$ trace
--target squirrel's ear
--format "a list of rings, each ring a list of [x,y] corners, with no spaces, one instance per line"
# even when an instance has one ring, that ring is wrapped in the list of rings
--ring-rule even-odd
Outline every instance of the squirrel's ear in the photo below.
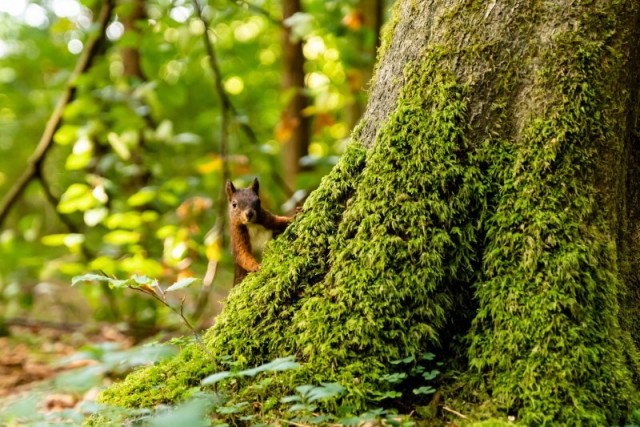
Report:
[[[231,181],[232,180],[227,179],[225,187],[226,193],[229,200],[230,200],[233,195],[236,191],[236,189]]]
[[[259,182],[257,176],[253,181],[250,188],[257,196],[259,193]]]

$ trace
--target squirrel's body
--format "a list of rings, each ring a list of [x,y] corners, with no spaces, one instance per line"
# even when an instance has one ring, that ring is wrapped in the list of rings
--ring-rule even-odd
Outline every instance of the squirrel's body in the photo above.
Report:
[[[259,195],[259,184],[256,177],[250,187],[245,189],[236,189],[231,181],[227,180],[226,189],[229,205],[231,245],[235,263],[234,285],[242,281],[248,273],[258,271],[260,266],[255,254],[260,254],[264,246],[271,236],[275,237],[286,229],[294,217],[277,216],[262,207]]]

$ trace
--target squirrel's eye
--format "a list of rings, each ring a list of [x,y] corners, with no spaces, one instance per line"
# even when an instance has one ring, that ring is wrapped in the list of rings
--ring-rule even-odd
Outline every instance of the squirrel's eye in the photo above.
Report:
[[[237,202],[235,201],[232,202],[232,207],[235,208],[237,207]]]

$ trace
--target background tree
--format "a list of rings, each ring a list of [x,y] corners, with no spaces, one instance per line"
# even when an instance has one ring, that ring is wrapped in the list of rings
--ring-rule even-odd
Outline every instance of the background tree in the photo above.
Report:
[[[349,124],[342,110],[348,96],[344,62],[346,40],[357,36],[339,23],[355,2],[306,1],[307,13],[286,24],[280,19],[283,3],[275,1],[260,3],[223,1],[200,2],[204,20],[200,20],[192,1],[138,0],[107,1],[89,0],[47,1],[31,0],[0,4],[0,90],[2,101],[0,124],[0,195],[6,203],[0,210],[2,229],[0,244],[0,312],[8,318],[31,316],[48,320],[61,317],[83,323],[88,316],[98,320],[122,320],[146,331],[164,322],[168,313],[147,298],[126,297],[96,288],[83,288],[81,297],[67,286],[72,276],[96,270],[117,278],[143,273],[168,283],[189,276],[203,277],[204,288],[187,291],[186,312],[207,319],[220,307],[209,304],[222,298],[232,282],[233,264],[223,238],[226,201],[221,198],[224,168],[241,185],[260,175],[266,204],[274,211],[290,209],[292,191],[313,189],[343,151]],[[281,168],[282,146],[277,126],[290,99],[288,91],[281,91],[283,53],[280,39],[283,27],[296,30],[298,51],[305,55],[307,71],[301,65],[298,92],[307,94],[306,122],[315,122],[304,161],[308,167],[295,186],[286,185]],[[61,113],[44,157],[20,197],[8,199],[25,169],[66,82],[73,95]],[[78,58],[95,37],[101,38],[89,65],[77,79],[69,76]],[[220,86],[230,104],[225,155],[221,150],[222,104],[216,87]],[[216,77],[212,72],[206,39],[216,50],[220,74]],[[102,26],[98,25],[103,4],[113,5]],[[56,310],[38,310],[53,304]]]
[[[103,394],[104,401],[134,407],[174,401],[190,394],[200,378],[224,367],[225,355],[249,366],[294,353],[303,363],[301,370],[283,374],[269,389],[270,408],[297,383],[337,381],[349,390],[341,402],[359,411],[376,406],[381,399],[391,400],[411,385],[388,380],[398,371],[397,360],[415,360],[426,351],[433,351],[445,367],[440,396],[473,414],[514,415],[521,424],[600,425],[621,423],[638,402],[637,301],[638,172],[639,6],[633,1],[485,2],[399,1],[384,41],[368,108],[345,154],[305,204],[304,212],[282,237],[269,247],[261,269],[232,291],[225,308],[206,337],[208,353],[194,345],[169,362],[135,373]],[[235,395],[249,398],[259,393],[257,383],[228,382]],[[406,394],[396,405],[421,404]]]

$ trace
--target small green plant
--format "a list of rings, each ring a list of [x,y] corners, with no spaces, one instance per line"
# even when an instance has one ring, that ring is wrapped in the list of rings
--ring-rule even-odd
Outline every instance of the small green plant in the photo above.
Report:
[[[300,368],[300,365],[295,360],[295,356],[287,356],[289,357],[279,358],[254,368],[237,371],[223,371],[208,376],[202,380],[201,384],[206,386],[215,384],[224,379],[238,377],[253,377],[262,372],[277,372]]]
[[[99,274],[84,274],[86,275],[77,276],[72,279],[72,286],[82,282],[99,282],[106,283],[112,289],[118,289],[127,288],[147,294],[178,315],[186,326],[191,330],[196,338],[200,341],[199,335],[184,314],[184,297],[177,308],[167,300],[167,294],[179,290],[186,288],[199,279],[191,277],[182,279],[163,289],[157,279],[152,279],[146,276],[135,275],[125,280],[114,278]]]
[[[426,352],[417,359],[413,356],[409,356],[405,358],[397,360],[391,362],[392,365],[397,365],[401,370],[383,375],[381,380],[390,384],[393,387],[389,390],[381,391],[377,393],[376,400],[381,401],[400,398],[410,390],[413,395],[430,395],[435,393],[436,389],[432,384],[441,371],[432,367],[435,357],[434,353]],[[434,366],[439,366],[442,364],[438,362]]]

